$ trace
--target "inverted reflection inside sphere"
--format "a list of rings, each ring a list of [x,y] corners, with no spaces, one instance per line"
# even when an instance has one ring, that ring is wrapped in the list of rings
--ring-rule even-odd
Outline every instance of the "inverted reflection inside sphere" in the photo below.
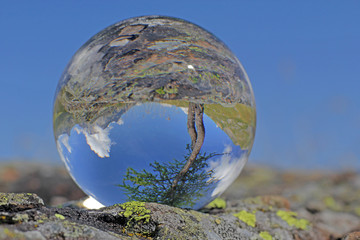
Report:
[[[153,16],[146,16],[126,20],[110,26],[93,37],[78,50],[71,60],[60,79],[56,93],[54,108],[54,130],[58,151],[72,177],[83,191],[106,206],[131,200],[155,202],[176,206],[196,209],[200,208],[218,196],[237,178],[246,162],[252,146],[255,132],[255,104],[251,85],[243,68],[237,59],[225,45],[213,35],[201,28],[184,20],[167,17]]]

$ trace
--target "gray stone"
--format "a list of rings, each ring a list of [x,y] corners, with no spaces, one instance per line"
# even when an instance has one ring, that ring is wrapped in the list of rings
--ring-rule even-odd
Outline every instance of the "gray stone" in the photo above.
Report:
[[[302,220],[289,212],[294,221],[305,221],[303,225],[293,225],[286,219],[278,214],[279,210],[286,212],[286,210],[267,204],[274,202],[269,195],[264,202],[262,198],[247,199],[239,203],[238,207],[234,207],[213,213],[207,213],[191,210],[182,209],[154,203],[132,202],[116,205],[98,210],[88,210],[76,208],[49,208],[42,205],[41,199],[34,195],[22,194],[2,193],[2,206],[8,206],[0,211],[0,239],[210,239],[214,240],[221,239],[262,239],[265,235],[270,236],[274,239],[316,239],[315,229],[306,220]],[[279,199],[275,195],[274,199]]]
[[[258,168],[244,173],[228,192],[224,194],[227,206],[218,205],[216,209],[210,207],[200,211],[186,210],[153,203],[132,202],[96,210],[89,210],[81,209],[79,202],[74,202],[55,208],[44,206],[41,199],[34,194],[0,193],[0,239],[176,239],[232,239],[269,240],[271,235],[272,240],[310,239],[315,240],[340,239],[353,240],[358,238],[360,227],[359,197],[360,190],[357,182],[360,175],[351,173],[335,174],[310,174],[278,172],[274,170],[265,171]],[[261,194],[278,194],[261,196]],[[250,220],[255,215],[255,221]],[[240,192],[245,195],[236,195]]]

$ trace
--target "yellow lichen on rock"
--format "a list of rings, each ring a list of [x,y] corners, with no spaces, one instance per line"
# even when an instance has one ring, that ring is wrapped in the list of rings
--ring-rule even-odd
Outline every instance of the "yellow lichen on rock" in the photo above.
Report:
[[[298,215],[296,214],[298,213],[289,211],[278,210],[276,214],[290,226],[294,226],[299,229],[306,230],[310,224],[308,220],[304,219],[300,219],[294,218]]]
[[[120,207],[126,211],[119,213],[121,215],[127,218],[130,218],[130,222],[131,220],[135,221],[139,221],[143,220],[146,224],[147,223],[150,221],[150,217],[149,213],[151,213],[151,211],[145,208],[145,204],[144,202],[134,201],[130,201],[132,202],[128,202],[121,204],[120,203]]]
[[[64,220],[65,218],[63,215],[59,214],[55,214],[55,217],[61,220]]]
[[[259,233],[259,236],[265,240],[272,240],[273,239],[271,235],[267,232],[265,231],[263,231]]]
[[[217,198],[215,199],[206,206],[205,208],[210,209],[216,208],[217,209],[225,209],[226,207],[226,201],[224,199],[220,198]]]
[[[244,210],[240,211],[239,213],[233,214],[235,217],[239,218],[239,220],[243,221],[243,222],[252,227],[255,227],[256,221],[256,215],[254,213],[250,213]]]
[[[221,224],[221,221],[218,217],[216,220],[215,218],[215,222],[217,225]]]

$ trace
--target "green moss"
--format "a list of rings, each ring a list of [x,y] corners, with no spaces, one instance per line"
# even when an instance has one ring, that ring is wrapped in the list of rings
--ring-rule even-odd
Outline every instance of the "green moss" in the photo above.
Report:
[[[238,218],[242,221],[246,223],[248,225],[252,227],[255,227],[256,221],[256,215],[254,213],[250,213],[244,210],[243,210],[238,213],[234,214],[233,215]]]
[[[65,218],[63,215],[59,214],[55,214],[55,217],[61,220],[64,220]]]
[[[206,206],[205,208],[210,208],[210,209],[214,208],[221,209],[225,209],[226,207],[226,202],[225,200],[220,198],[217,198],[215,199]]]
[[[151,211],[145,208],[145,202],[133,201],[131,202],[127,202],[123,204],[120,204],[120,207],[126,211],[119,213],[121,215],[127,218],[129,218],[129,222],[132,221],[138,222],[139,221],[144,221],[142,222],[147,223],[150,221],[150,217],[152,217],[148,214],[152,212]]]
[[[297,215],[297,213],[289,211],[278,210],[276,214],[290,226],[294,226],[299,229],[306,230],[310,224],[308,220],[304,219],[299,219],[295,218]]]
[[[261,231],[263,232],[260,232],[259,236],[261,237],[265,240],[272,240],[272,236],[267,232],[265,231]]]

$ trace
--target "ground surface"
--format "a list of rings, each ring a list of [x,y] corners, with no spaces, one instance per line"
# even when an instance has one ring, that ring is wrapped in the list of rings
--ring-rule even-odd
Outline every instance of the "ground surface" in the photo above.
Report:
[[[266,239],[340,239],[352,232],[346,239],[359,239],[360,223],[360,175],[353,172],[332,173],[305,171],[279,171],[263,167],[247,166],[239,178],[222,196],[223,200],[216,201],[211,207],[200,212],[180,209],[157,204],[134,202],[99,210],[88,210],[65,207],[52,208],[44,206],[55,206],[73,200],[80,200],[85,195],[75,185],[62,167],[57,167],[31,163],[13,163],[0,165],[0,192],[6,192],[0,195],[0,239],[96,239],[100,238],[105,239]],[[7,194],[19,192],[35,193],[43,199],[46,205],[34,194]]]

